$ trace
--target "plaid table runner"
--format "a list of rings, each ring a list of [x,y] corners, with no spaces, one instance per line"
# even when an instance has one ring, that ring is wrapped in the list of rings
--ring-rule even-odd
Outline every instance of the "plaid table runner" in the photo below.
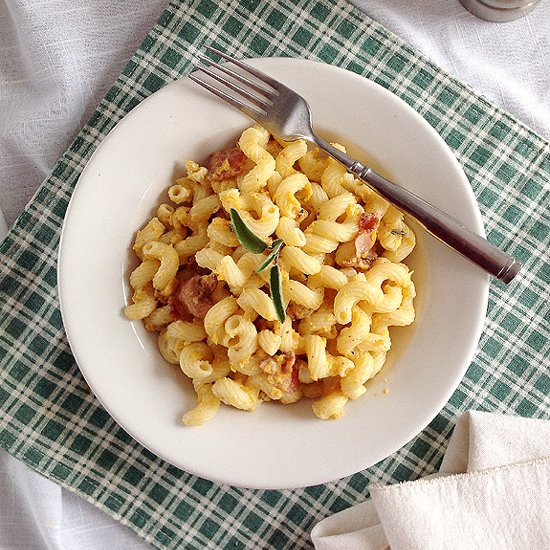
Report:
[[[307,0],[233,0],[220,7],[212,0],[173,0],[86,125],[57,164],[0,247],[1,270],[0,281],[0,445],[39,472],[81,495],[159,548],[244,547],[262,548],[309,547],[309,530],[318,520],[368,498],[367,485],[373,481],[388,483],[414,479],[437,470],[456,417],[467,408],[546,418],[550,412],[548,360],[550,315],[548,306],[550,229],[549,209],[550,147],[542,138],[433,64],[345,1]],[[294,56],[315,59],[352,70],[388,88],[420,112],[453,149],[474,188],[490,241],[504,246],[526,265],[521,275],[509,287],[492,282],[488,316],[478,351],[462,383],[443,410],[421,434],[395,454],[370,469],[333,483],[290,491],[260,491],[221,486],[186,473],[166,463],[133,441],[109,416],[87,388],[70,352],[63,330],[56,291],[56,256],[64,214],[78,177],[94,149],[121,118],[147,96],[190,70],[195,55],[206,43],[241,56]]]

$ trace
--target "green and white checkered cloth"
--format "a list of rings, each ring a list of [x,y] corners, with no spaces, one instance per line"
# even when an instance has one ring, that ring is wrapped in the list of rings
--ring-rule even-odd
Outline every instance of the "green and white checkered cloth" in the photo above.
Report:
[[[208,545],[227,548],[300,548],[310,546],[309,532],[314,522],[368,498],[367,485],[373,481],[389,483],[414,479],[437,470],[456,417],[468,408],[534,417],[550,416],[549,338],[550,226],[549,208],[550,144],[419,54],[347,2],[327,0],[233,0],[220,7],[214,0],[173,0],[81,132],[57,164],[0,246],[0,409],[0,446],[39,472],[81,495],[159,548],[200,548]],[[129,437],[107,414],[86,386],[72,356],[63,330],[56,290],[56,255],[65,211],[81,171],[101,140],[126,113],[163,85],[190,72],[195,56],[208,43],[241,57],[291,56],[315,59],[354,71],[388,88],[422,114],[452,148],[470,180],[481,209],[488,237],[526,264],[521,276],[508,287],[494,281],[491,286],[488,316],[477,353],[459,388],[433,422],[408,445],[372,468],[336,482],[297,490],[277,491],[245,490],[217,484],[188,474],[162,461]]]

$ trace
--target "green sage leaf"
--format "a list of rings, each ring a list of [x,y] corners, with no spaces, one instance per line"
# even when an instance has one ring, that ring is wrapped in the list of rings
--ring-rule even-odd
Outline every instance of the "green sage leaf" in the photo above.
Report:
[[[233,208],[229,211],[233,229],[240,243],[246,248],[252,252],[257,253],[261,253],[268,248],[268,245],[251,231],[240,216],[236,209]]]
[[[285,310],[283,302],[282,285],[281,276],[280,270],[278,265],[274,265],[271,269],[270,274],[270,288],[271,296],[274,306],[275,310],[278,320],[282,323],[284,322],[286,317]]]
[[[277,258],[280,251],[284,245],[284,241],[278,239],[273,242],[271,249],[271,253],[267,256],[265,261],[256,269],[256,272],[259,273],[265,269]]]

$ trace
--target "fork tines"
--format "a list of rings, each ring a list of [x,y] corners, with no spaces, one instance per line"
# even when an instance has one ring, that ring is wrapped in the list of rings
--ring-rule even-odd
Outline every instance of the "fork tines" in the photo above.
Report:
[[[223,52],[209,46],[204,46],[210,51],[242,71],[238,72],[225,64],[221,64],[201,54],[197,54],[197,58],[207,66],[199,66],[197,71],[189,75],[190,79],[245,113],[255,119],[267,115],[266,110],[272,103],[272,98],[277,94],[278,82],[244,62],[234,59]],[[207,75],[212,81],[207,81],[200,73]],[[213,81],[219,83],[222,87],[217,86]]]

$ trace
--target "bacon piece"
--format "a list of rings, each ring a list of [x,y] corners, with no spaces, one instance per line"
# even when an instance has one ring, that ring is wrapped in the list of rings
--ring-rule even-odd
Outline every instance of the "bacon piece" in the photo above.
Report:
[[[359,258],[364,258],[374,245],[372,231],[366,231],[362,232],[360,231],[357,235],[355,239],[355,243],[356,255]]]
[[[208,170],[208,177],[211,182],[218,182],[235,179],[245,170],[247,158],[243,152],[238,148],[231,148],[215,152],[211,155]]]
[[[178,288],[168,301],[172,313],[176,318],[183,319],[188,313],[199,319],[204,319],[208,310],[214,305],[211,296],[217,285],[217,279],[215,275],[209,275],[203,276],[199,275],[195,275],[190,278],[181,282]]]
[[[298,366],[296,362],[296,357],[294,353],[288,354],[283,354],[283,358],[281,362],[281,371],[287,375],[291,374],[287,381],[287,392],[291,393],[297,389],[299,382],[298,376],[299,372]]]
[[[293,353],[278,353],[271,357],[266,357],[261,361],[259,366],[268,376],[268,381],[274,386],[286,393],[293,393],[298,387],[299,382],[298,375],[298,365],[296,361],[296,355]]]
[[[363,213],[360,217],[358,225],[360,231],[366,231],[375,229],[378,225],[379,221],[377,216],[371,213]]]
[[[377,216],[371,213],[363,213],[360,217],[358,224],[359,230],[355,238],[355,256],[348,260],[342,262],[342,267],[349,267],[360,268],[368,271],[377,257],[377,253],[373,249],[376,239],[376,230],[379,224],[379,220]]]
[[[379,220],[377,216],[371,213],[363,213],[360,217],[358,224],[359,231],[355,238],[356,258],[365,258],[372,248],[376,240],[376,230],[379,224]]]

